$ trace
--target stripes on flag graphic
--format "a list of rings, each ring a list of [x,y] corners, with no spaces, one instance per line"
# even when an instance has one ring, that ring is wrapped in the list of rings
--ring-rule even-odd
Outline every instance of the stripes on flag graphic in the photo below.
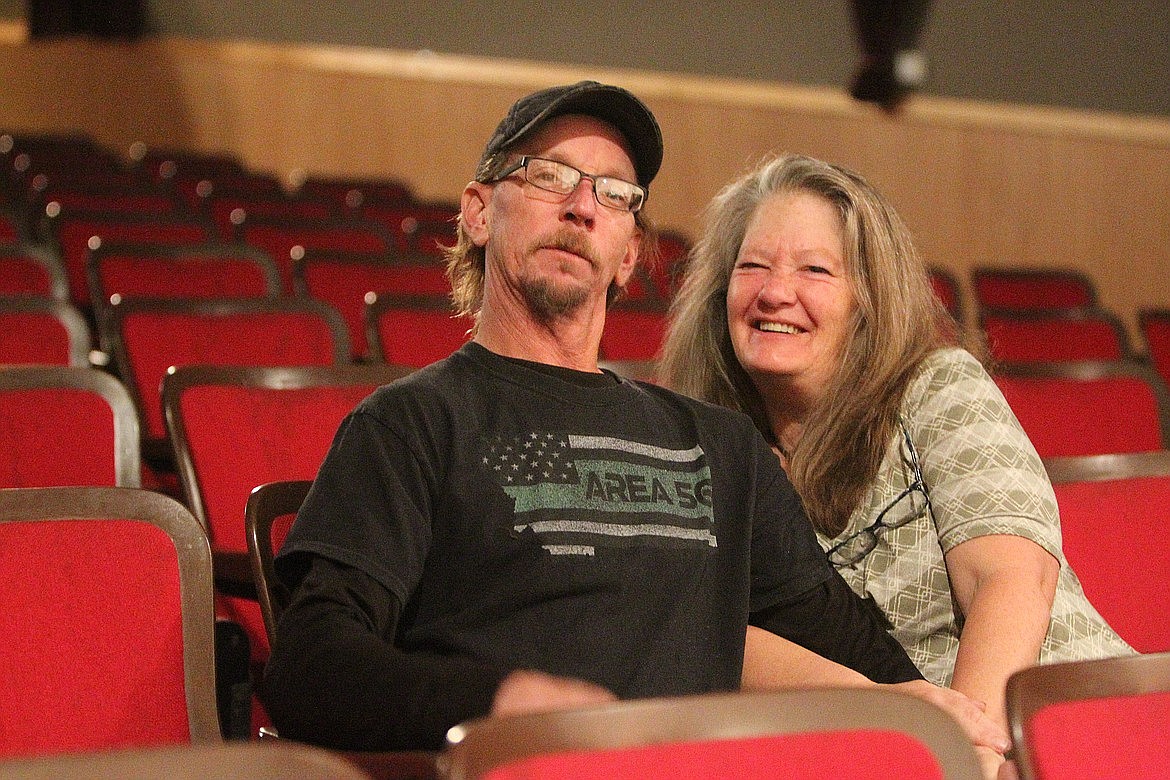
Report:
[[[515,503],[515,531],[535,533],[550,553],[593,555],[596,548],[638,545],[713,548],[717,546],[713,520],[710,471],[702,448],[672,449],[622,439],[543,432],[534,432],[510,438],[497,437],[488,441],[482,463]]]

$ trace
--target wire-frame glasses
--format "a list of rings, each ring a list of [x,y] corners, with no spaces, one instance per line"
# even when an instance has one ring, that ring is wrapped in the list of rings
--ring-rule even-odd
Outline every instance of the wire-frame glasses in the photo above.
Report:
[[[908,455],[912,473],[912,482],[881,510],[874,522],[868,526],[850,535],[830,548],[827,553],[831,564],[837,567],[853,566],[875,549],[880,535],[888,530],[901,527],[922,517],[931,511],[930,499],[923,477],[918,455],[904,423],[899,419],[899,424]]]

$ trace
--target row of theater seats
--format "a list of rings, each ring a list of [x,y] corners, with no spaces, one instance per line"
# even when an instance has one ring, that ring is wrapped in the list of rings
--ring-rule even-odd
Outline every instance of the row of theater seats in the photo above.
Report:
[[[392,361],[418,365],[435,358],[437,346],[458,346],[471,326],[468,320],[451,316],[450,290],[443,267],[433,259],[396,257],[342,250],[302,250],[293,267],[293,295],[280,294],[270,258],[248,247],[199,246],[173,247],[139,244],[105,244],[92,253],[88,263],[95,303],[87,311],[56,296],[6,290],[0,281],[0,315],[21,312],[6,336],[0,335],[0,357],[12,361],[59,360],[65,345],[71,345],[70,360],[85,362],[91,349],[108,339],[127,303],[141,299],[181,301],[216,301],[229,298],[266,301],[271,309],[291,308],[309,300],[334,310],[343,324],[347,359],[361,362]],[[651,359],[656,354],[665,332],[665,302],[629,298],[614,308],[603,337],[602,354],[609,360]],[[20,327],[48,329],[42,346]],[[0,246],[0,273],[5,273],[5,248]],[[94,326],[98,331],[96,342],[91,331]],[[32,310],[42,312],[34,321]]]
[[[279,545],[342,417],[367,393],[411,369],[381,364],[360,366],[181,366],[163,377],[161,401],[168,443],[179,471],[180,497],[209,538],[217,588],[216,615],[234,620],[247,631],[254,673],[263,668],[274,618],[283,600],[269,573],[272,548]],[[1138,649],[1149,652],[1170,649],[1170,633],[1161,617],[1170,606],[1170,571],[1161,538],[1170,517],[1170,453],[1160,451],[1046,459],[1061,510],[1066,554],[1078,572],[1087,593],[1106,618]],[[138,485],[141,460],[136,411],[127,390],[112,376],[93,368],[32,366],[0,369],[0,419],[4,419],[3,471],[16,486],[98,484]],[[255,711],[252,723],[264,724],[263,710]]]
[[[251,172],[229,157],[141,149],[131,163],[82,138],[0,137],[6,177],[0,178],[0,296],[35,296],[66,301],[97,329],[112,302],[130,297],[205,298],[240,297],[295,297],[316,299],[335,307],[344,320],[354,360],[388,359],[371,353],[361,313],[371,295],[446,298],[450,288],[443,269],[442,249],[454,241],[455,204],[417,201],[399,182],[308,177],[291,193],[271,177]],[[660,341],[674,272],[687,247],[681,235],[668,233],[661,238],[663,261],[635,279],[605,335],[608,359],[645,359],[653,356]],[[419,342],[417,331],[408,331],[398,341],[407,352]],[[446,333],[456,329],[454,323],[435,323]]]
[[[443,753],[330,753],[275,738],[267,745],[224,745],[220,738],[212,660],[213,558],[204,527],[183,505],[161,494],[126,488],[76,487],[0,490],[0,558],[8,565],[0,586],[0,624],[11,638],[0,650],[7,674],[0,680],[0,780],[22,778],[373,777],[518,780],[535,777],[581,778],[736,777],[980,779],[979,761],[962,729],[947,714],[922,700],[886,690],[850,689],[741,693],[630,701],[594,708],[473,721],[452,729]],[[1170,652],[1027,668],[1009,678],[1006,703],[1022,778],[1161,777],[1170,754],[1164,726],[1170,711]]]
[[[974,268],[965,286],[955,274],[938,267],[930,269],[936,294],[961,323],[974,323],[986,338],[990,354],[995,360],[1011,363],[1056,362],[1084,360],[1141,360],[1149,363],[1170,383],[1170,308],[1144,306],[1136,313],[1143,344],[1136,348],[1117,314],[1101,304],[1094,281],[1084,273],[1066,269]],[[974,317],[968,317],[968,308],[974,311]]]

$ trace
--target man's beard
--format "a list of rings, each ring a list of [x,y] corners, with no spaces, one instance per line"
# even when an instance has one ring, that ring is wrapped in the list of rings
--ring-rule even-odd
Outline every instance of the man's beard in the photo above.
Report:
[[[521,282],[521,292],[527,305],[535,317],[542,322],[550,322],[570,314],[587,302],[589,291],[580,285],[570,287],[554,285],[544,278],[523,278]]]
[[[520,291],[526,303],[536,318],[543,322],[549,322],[568,315],[587,303],[590,290],[586,285],[559,285],[542,275],[525,275],[520,280]],[[534,242],[531,252],[543,248],[553,248],[572,253],[587,259],[593,267],[599,266],[599,259],[588,240],[576,233],[560,232],[550,238]]]

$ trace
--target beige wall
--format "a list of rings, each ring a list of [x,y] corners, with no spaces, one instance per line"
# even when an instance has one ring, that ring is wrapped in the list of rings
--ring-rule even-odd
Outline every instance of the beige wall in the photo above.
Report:
[[[1072,267],[1087,271],[1097,280],[1105,303],[1131,322],[1137,306],[1170,306],[1170,202],[1170,119],[1049,110],[918,97],[896,118],[851,101],[841,90],[661,74],[393,52],[376,49],[158,39],[128,45],[67,40],[27,44],[13,27],[0,30],[0,128],[19,130],[82,130],[122,150],[132,142],[236,152],[250,166],[288,176],[299,170],[327,173],[394,176],[408,181],[422,197],[456,199],[495,123],[512,100],[536,87],[587,77],[619,83],[643,96],[661,120],[668,149],[662,172],[653,186],[649,209],[660,224],[694,234],[703,205],[720,185],[770,152],[788,150],[808,153],[857,168],[890,195],[916,234],[927,260],[962,274],[975,265]]]

